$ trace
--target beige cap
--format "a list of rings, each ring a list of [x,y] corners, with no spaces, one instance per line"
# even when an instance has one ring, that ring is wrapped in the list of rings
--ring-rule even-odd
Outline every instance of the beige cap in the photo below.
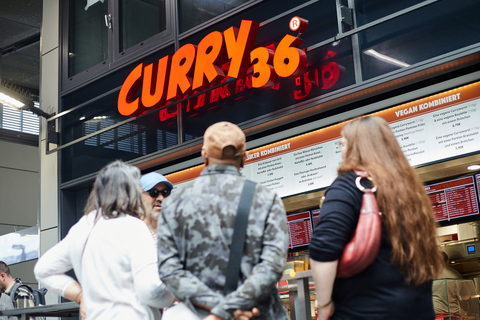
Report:
[[[236,125],[230,122],[223,121],[214,124],[208,127],[204,134],[204,141],[203,148],[208,156],[217,159],[237,159],[238,157],[242,157],[245,151],[245,144],[246,140],[244,132]]]

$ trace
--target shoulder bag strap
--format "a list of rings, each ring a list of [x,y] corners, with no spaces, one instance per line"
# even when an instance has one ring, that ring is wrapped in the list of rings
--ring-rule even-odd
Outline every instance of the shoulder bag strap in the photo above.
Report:
[[[246,235],[246,230],[248,223],[248,218],[256,187],[256,183],[246,179],[240,198],[239,206],[237,210],[232,243],[230,252],[224,289],[224,294],[226,295],[236,290],[240,273],[240,265],[243,253]]]

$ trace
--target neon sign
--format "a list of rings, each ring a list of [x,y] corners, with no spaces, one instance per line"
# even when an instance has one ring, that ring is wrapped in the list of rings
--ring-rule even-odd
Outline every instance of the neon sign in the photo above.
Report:
[[[322,88],[331,87],[338,79],[338,65],[332,62],[319,70],[317,69],[304,73],[307,63],[306,53],[298,47],[304,42],[299,36],[285,35],[275,49],[273,45],[254,48],[259,23],[243,19],[239,28],[231,27],[223,32],[214,31],[204,37],[198,45],[186,44],[176,51],[172,56],[168,55],[159,59],[158,64],[147,64],[141,63],[131,71],[122,85],[118,98],[118,112],[125,116],[138,116],[150,108],[159,108],[169,104],[176,105],[174,102],[197,93],[196,101],[187,100],[186,107],[187,113],[199,108],[250,88],[271,89],[278,89],[279,85],[278,78],[294,78],[299,90],[294,92],[295,99],[300,99],[311,91],[312,82]],[[294,17],[289,24],[292,31],[296,31],[300,34],[306,30],[308,22],[302,18]],[[164,121],[176,116],[177,111],[170,112],[167,108],[160,111],[159,118]],[[209,98],[202,91],[210,87],[224,83],[231,78],[236,78],[233,91],[231,82],[211,90]],[[136,95],[141,87],[141,96]]]

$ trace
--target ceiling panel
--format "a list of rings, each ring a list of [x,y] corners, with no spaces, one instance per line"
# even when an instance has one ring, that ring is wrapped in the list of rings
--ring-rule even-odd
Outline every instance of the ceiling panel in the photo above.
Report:
[[[0,79],[18,87],[31,91],[32,94],[38,95],[39,85],[40,55],[40,32],[42,17],[42,0],[0,0],[0,53],[2,54]]]

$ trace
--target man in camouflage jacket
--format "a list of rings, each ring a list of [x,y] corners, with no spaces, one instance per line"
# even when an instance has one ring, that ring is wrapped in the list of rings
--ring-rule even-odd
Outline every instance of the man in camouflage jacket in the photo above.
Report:
[[[240,310],[254,311],[255,319],[288,320],[287,314],[275,287],[285,267],[288,242],[286,215],[283,203],[276,193],[261,185],[257,184],[249,216],[244,254],[241,260],[240,277],[237,290],[224,297],[223,292],[236,214],[245,179],[241,175],[239,170],[243,165],[245,154],[245,135],[236,125],[226,122],[220,122],[209,127],[205,133],[202,154],[206,167],[198,178],[181,187],[164,201],[164,208],[158,222],[159,273],[165,284],[179,299],[208,320],[234,319],[234,315],[251,317],[252,313],[246,312],[242,314]]]

